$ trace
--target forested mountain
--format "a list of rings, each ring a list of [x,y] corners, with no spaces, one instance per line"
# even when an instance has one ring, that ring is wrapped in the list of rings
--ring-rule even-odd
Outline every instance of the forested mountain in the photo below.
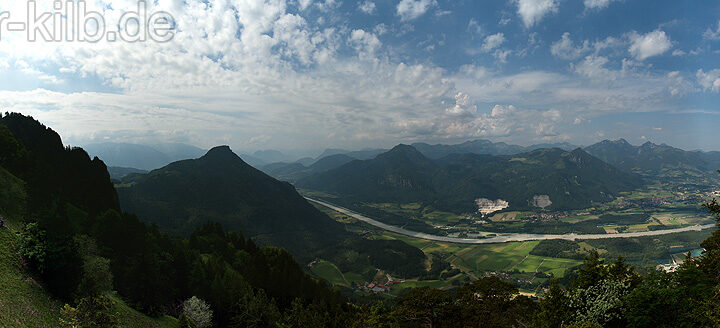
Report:
[[[125,143],[97,143],[85,145],[84,149],[93,156],[97,156],[109,166],[133,168],[144,170],[152,170],[163,166],[175,161],[186,159],[196,158],[200,156],[205,152],[202,149],[188,145],[176,143],[169,143],[149,145],[145,145]]]
[[[715,152],[706,153],[702,152],[686,151],[663,144],[659,145],[647,142],[639,146],[634,146],[623,139],[612,141],[606,140],[584,148],[587,152],[624,171],[637,173],[652,178],[675,179],[685,179],[689,177],[703,177],[716,178],[715,170],[720,169],[720,160]]]
[[[125,178],[118,189],[123,210],[137,214],[144,221],[156,223],[161,229],[187,235],[195,229],[209,221],[220,222],[229,229],[241,231],[260,244],[281,246],[304,258],[319,248],[330,246],[348,236],[342,226],[316,209],[304,200],[289,183],[277,181],[247,164],[226,146],[213,148],[200,158],[175,162],[144,175],[132,175]]]
[[[456,212],[475,211],[477,198],[502,199],[509,202],[511,208],[529,208],[534,206],[533,201],[535,196],[547,195],[552,203],[549,208],[559,209],[584,207],[595,201],[608,201],[619,191],[631,190],[641,185],[642,181],[636,176],[622,172],[579,149],[569,152],[559,149],[541,149],[517,155],[497,156],[470,154],[454,154],[434,161],[424,156],[412,146],[400,145],[372,160],[351,162],[335,169],[299,180],[298,186],[337,194],[347,199],[369,202],[423,202]]]

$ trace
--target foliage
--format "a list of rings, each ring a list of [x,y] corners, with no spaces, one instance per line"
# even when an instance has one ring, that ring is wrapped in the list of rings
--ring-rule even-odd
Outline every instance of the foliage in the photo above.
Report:
[[[82,269],[83,273],[78,289],[78,293],[81,297],[85,297],[105,294],[113,289],[113,275],[110,269],[110,260],[97,256],[90,256],[85,259]]]
[[[114,328],[118,327],[118,321],[117,314],[112,311],[113,305],[111,300],[104,296],[93,296],[80,299],[76,308],[66,304],[61,311],[62,316],[61,321],[61,327],[72,328]]]
[[[20,243],[19,246],[20,255],[34,268],[40,273],[44,270],[46,255],[47,257],[46,232],[41,229],[37,223],[28,223],[23,229],[19,236]]]
[[[241,296],[235,307],[236,307],[235,314],[231,320],[230,327],[244,327],[253,328],[268,327],[278,322],[281,316],[280,312],[272,299],[269,299],[263,290],[259,290],[256,292],[249,290]]]
[[[183,304],[183,314],[192,321],[197,328],[209,328],[212,324],[213,312],[208,304],[204,301],[194,296],[187,300]]]
[[[628,292],[629,288],[629,283],[615,280],[601,280],[595,284],[586,288],[579,288],[573,289],[570,295],[569,300],[570,307],[575,309],[574,318],[577,320],[600,324],[601,326],[614,320],[621,320],[622,299]]]
[[[398,304],[393,314],[398,317],[400,321],[409,322],[415,322],[429,325],[431,327],[435,326],[442,320],[444,307],[449,303],[450,299],[445,292],[427,287],[419,287],[411,290],[406,293],[398,300]]]

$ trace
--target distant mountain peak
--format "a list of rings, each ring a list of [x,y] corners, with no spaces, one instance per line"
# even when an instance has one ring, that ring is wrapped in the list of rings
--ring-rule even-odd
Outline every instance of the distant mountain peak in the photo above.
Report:
[[[392,148],[389,152],[410,152],[417,153],[418,151],[413,147],[409,145],[405,144],[398,144],[398,145]]]
[[[626,146],[631,146],[631,145],[626,139],[622,138],[619,139],[611,141],[608,141],[609,143]]]
[[[211,158],[239,158],[231,149],[230,147],[226,145],[221,145],[223,146],[218,146],[211,149],[202,157],[206,159]]]
[[[644,143],[643,142],[642,147],[647,147],[645,148],[652,147],[656,147],[657,145],[649,141],[648,141]]]
[[[378,155],[378,158],[399,158],[399,156],[413,160],[424,160],[427,158],[414,147],[409,145],[403,144],[399,144],[390,150],[385,153]]]

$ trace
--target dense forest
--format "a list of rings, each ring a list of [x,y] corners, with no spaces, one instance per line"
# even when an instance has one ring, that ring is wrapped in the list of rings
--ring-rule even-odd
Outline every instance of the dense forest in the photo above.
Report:
[[[64,147],[58,134],[31,118],[16,114],[4,114],[0,121],[0,209],[6,220],[16,221],[23,227],[18,235],[19,251],[29,270],[52,296],[66,303],[58,322],[62,327],[118,327],[117,319],[109,309],[107,294],[113,291],[134,308],[151,315],[167,314],[178,317],[181,327],[720,327],[720,231],[715,231],[703,244],[705,255],[685,261],[675,273],[658,272],[642,275],[621,258],[602,258],[595,251],[584,255],[584,262],[566,283],[553,282],[541,298],[522,297],[515,285],[495,277],[484,277],[450,290],[441,290],[425,287],[412,289],[396,299],[366,302],[349,299],[336,289],[308,275],[289,252],[273,246],[260,247],[243,233],[212,222],[202,224],[183,237],[164,233],[156,225],[144,223],[133,214],[121,211],[117,195],[103,161],[90,158],[83,149]],[[389,241],[374,243],[360,239],[344,239],[337,249],[326,249],[326,256],[343,265],[391,266],[393,270],[410,274],[424,273],[416,264],[424,259],[422,252],[407,245]],[[580,254],[573,246],[560,242],[547,242],[536,252]],[[401,261],[383,263],[382,253],[390,250],[403,256]],[[705,205],[720,220],[720,203],[714,201]],[[346,250],[355,250],[364,261],[354,263]],[[448,264],[434,260],[442,270]]]

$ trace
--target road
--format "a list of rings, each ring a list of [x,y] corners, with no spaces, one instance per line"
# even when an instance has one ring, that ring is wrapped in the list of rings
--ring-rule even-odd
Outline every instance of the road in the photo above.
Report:
[[[680,228],[661,230],[639,232],[608,234],[577,234],[573,233],[565,234],[541,234],[507,233],[499,234],[493,237],[478,239],[463,238],[442,236],[413,231],[383,223],[341,207],[322,201],[306,197],[305,198],[309,201],[313,202],[385,230],[412,237],[429,240],[444,242],[466,244],[484,244],[538,240],[564,239],[573,241],[577,240],[623,238],[663,235],[691,231],[699,231],[712,228],[715,224],[698,225]]]

